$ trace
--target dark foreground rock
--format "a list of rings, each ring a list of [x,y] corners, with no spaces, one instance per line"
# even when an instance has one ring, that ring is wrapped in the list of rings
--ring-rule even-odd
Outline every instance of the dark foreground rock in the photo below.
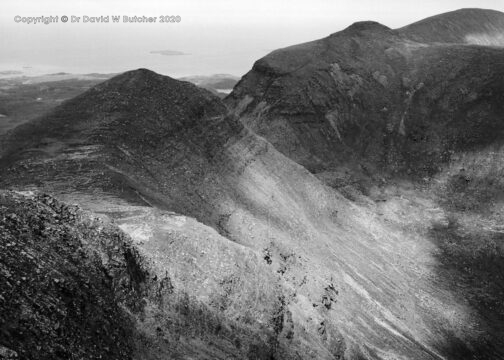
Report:
[[[227,290],[222,294],[210,284],[189,290],[176,280],[172,280],[166,269],[172,260],[163,255],[163,261],[156,260],[156,253],[151,248],[149,261],[144,260],[128,236],[102,216],[100,218],[75,206],[68,206],[47,195],[0,191],[0,339],[0,359],[156,359],[193,357],[199,359],[270,359],[276,352],[283,358],[290,358],[288,349],[282,350],[277,338],[284,325],[284,318],[288,312],[282,304],[282,294],[275,290],[262,295],[268,300],[259,317],[266,320],[263,327],[251,317],[246,324],[240,319],[233,320],[226,311],[237,313],[227,296],[234,296],[236,285],[246,286],[247,280],[235,270],[229,277],[223,269],[219,270],[224,280],[219,280],[218,270],[211,274]],[[243,265],[246,275],[253,271],[268,284],[275,283],[267,271],[249,268],[258,264],[250,253],[235,251],[235,263]],[[209,306],[193,297],[197,292],[205,292],[210,296],[213,306]],[[234,265],[219,261],[218,267]],[[194,250],[199,254],[206,246]],[[195,276],[188,271],[185,276]],[[210,272],[212,265],[206,264]]]
[[[67,206],[46,195],[25,196],[12,192],[0,192],[0,298],[0,343],[21,359],[131,359],[134,346],[133,338],[135,332],[130,311],[137,312],[140,306],[139,298],[145,274],[141,269],[137,252],[133,249],[130,242],[121,231],[85,214],[75,206]],[[15,356],[5,349],[4,356]]]

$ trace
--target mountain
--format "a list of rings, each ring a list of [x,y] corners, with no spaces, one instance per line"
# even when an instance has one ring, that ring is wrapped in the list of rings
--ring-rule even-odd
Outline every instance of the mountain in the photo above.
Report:
[[[374,22],[357,23],[340,32],[323,39],[278,50],[257,61],[226,99],[228,106],[241,116],[245,125],[265,138],[284,154],[316,173],[347,163],[363,162],[372,167],[405,173],[413,173],[423,177],[435,173],[452,152],[482,146],[502,136],[502,85],[504,49],[451,43],[420,42],[425,33],[434,36],[429,40],[454,41],[453,37],[443,38],[447,33],[438,23],[465,28],[471,22],[470,32],[489,28],[499,29],[504,20],[504,14],[491,11],[462,10],[429,19],[398,30],[393,30]],[[461,37],[465,33],[456,31]]]
[[[502,247],[502,209],[501,92],[502,51],[496,47],[418,42],[375,22],[361,22],[324,39],[276,51],[256,62],[253,69],[237,84],[225,103],[204,89],[142,69],[121,74],[58,106],[51,112],[8,133],[2,140],[0,164],[0,188],[51,193],[59,202],[76,203],[96,219],[98,228],[108,223],[113,229],[103,242],[119,237],[119,269],[123,269],[130,240],[141,267],[133,272],[132,304],[113,288],[105,289],[127,315],[133,333],[120,338],[131,345],[125,355],[137,359],[187,358],[210,359],[379,359],[396,358],[429,359],[503,358],[502,286],[504,251]],[[27,209],[46,209],[35,199],[21,199],[26,209],[3,205],[6,212],[22,216]],[[0,345],[19,353],[24,343],[8,340],[1,332]],[[12,260],[31,250],[29,241],[13,249]],[[58,244],[65,241],[65,233],[59,231],[49,238]],[[15,232],[7,215],[2,217],[0,225]],[[61,260],[56,267],[66,272],[67,262]],[[112,284],[124,276],[110,273]],[[98,256],[106,268],[107,260],[99,249]],[[42,345],[45,351],[52,346],[54,339]]]
[[[32,172],[40,173],[42,177],[20,176],[27,181],[49,182],[55,188],[61,185],[67,192],[78,191],[80,187],[89,188],[96,187],[136,199],[140,204],[145,202],[135,192],[131,193],[130,181],[141,182],[138,186],[148,193],[148,187],[140,184],[154,183],[158,186],[168,186],[169,176],[164,179],[162,185],[158,175],[149,171],[149,163],[171,162],[182,171],[184,164],[175,157],[184,157],[184,151],[194,151],[193,160],[201,162],[201,167],[205,166],[206,157],[211,155],[214,145],[210,136],[200,143],[191,143],[188,138],[203,137],[207,130],[215,128],[220,132],[230,131],[231,127],[222,118],[224,107],[217,98],[189,83],[183,83],[142,69],[115,77],[66,102],[38,120],[17,128],[6,140],[3,160],[8,167],[10,161],[22,162],[27,161]],[[135,181],[121,169],[119,165],[129,168],[139,177]],[[16,171],[25,171],[18,166],[3,179],[9,181],[8,176],[17,177]]]

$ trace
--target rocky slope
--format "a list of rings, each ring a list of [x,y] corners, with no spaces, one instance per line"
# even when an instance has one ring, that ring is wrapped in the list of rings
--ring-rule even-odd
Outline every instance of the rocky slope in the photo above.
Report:
[[[2,290],[0,298],[0,337],[4,355],[10,353],[11,358],[32,359],[95,359],[99,358],[120,359],[130,358],[133,349],[134,327],[129,312],[138,312],[140,290],[144,277],[137,252],[120,231],[85,214],[76,207],[65,205],[48,196],[23,195],[11,192],[0,192],[0,286]]]
[[[227,274],[225,268],[215,272],[215,266],[232,268],[240,263],[247,276],[252,271],[272,285],[276,282],[265,268],[258,265],[258,260],[250,251],[220,244],[217,233],[207,230],[205,234],[210,245],[191,243],[197,256],[214,246],[223,251],[214,264],[202,260],[199,264],[211,272],[214,283],[210,282],[204,289],[189,289],[179,284],[180,276],[172,279],[169,275],[170,262],[176,262],[180,252],[162,251],[162,263],[155,256],[143,257],[129,238],[105,216],[98,217],[75,206],[68,206],[47,195],[2,191],[0,195],[0,223],[1,247],[0,264],[2,292],[0,299],[0,356],[9,359],[151,359],[192,357],[205,359],[224,358],[243,358],[251,354],[258,358],[272,346],[266,326],[261,333],[219,313],[228,304],[210,290],[230,278],[238,280],[244,277],[240,270]],[[217,305],[215,310],[197,299],[202,291]],[[275,289],[263,294],[271,306],[275,306]],[[176,267],[188,277],[193,276],[191,267],[185,268],[179,263]],[[256,294],[262,294],[261,285],[257,284]],[[266,316],[268,309],[262,309],[261,316]],[[278,316],[279,309],[274,309],[273,315]],[[172,234],[172,242],[178,235]],[[163,221],[165,228],[169,221]]]
[[[145,340],[135,344],[133,358],[270,359],[376,359],[399,358],[425,359],[502,358],[502,257],[498,212],[493,207],[491,221],[483,222],[481,208],[459,213],[473,199],[484,200],[471,175],[500,174],[498,146],[501,108],[498,100],[501,49],[417,43],[378,23],[358,23],[326,39],[278,51],[257,62],[228,99],[231,115],[217,97],[192,85],[140,69],[122,74],[61,105],[51,113],[10,133],[2,143],[0,187],[22,190],[41,189],[112,220],[129,235],[141,255],[148,261],[151,277],[160,285],[149,285],[141,316],[132,316],[135,328]],[[452,80],[465,85],[469,75],[478,93],[460,98],[457,88],[444,78],[448,61],[457,70]],[[478,149],[493,140],[497,152],[490,165],[477,167],[481,154]],[[463,127],[469,124],[480,132],[464,137]],[[413,175],[410,180],[393,175],[395,171]],[[442,195],[451,192],[459,197],[446,200]],[[457,174],[463,163],[469,174]],[[429,83],[437,90],[423,92]],[[487,59],[488,73],[480,66]],[[417,179],[430,175],[432,182]],[[498,192],[499,181],[490,188]]]

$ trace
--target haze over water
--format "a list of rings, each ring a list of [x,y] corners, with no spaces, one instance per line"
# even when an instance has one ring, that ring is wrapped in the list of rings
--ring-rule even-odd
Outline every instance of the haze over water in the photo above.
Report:
[[[12,70],[31,75],[59,72],[82,73],[115,73],[142,67],[175,77],[224,73],[240,76],[249,71],[255,61],[275,49],[320,38],[343,29],[356,21],[375,20],[394,29],[432,15],[465,7],[489,8],[504,11],[504,2],[500,0],[452,0],[436,1],[390,0],[385,3],[373,0],[313,0],[269,1],[265,0],[247,1],[216,0],[212,1],[185,0],[161,1],[156,0],[140,1],[130,0],[116,1],[81,0],[73,1],[51,0],[42,2],[33,0],[1,0],[0,5],[0,71]],[[155,16],[158,20],[154,23],[81,23],[61,22],[62,15],[73,16]],[[17,16],[59,16],[61,21],[49,25],[16,23],[13,18]],[[182,19],[180,23],[159,23],[160,15],[179,15]],[[179,51],[189,55],[169,56],[149,53],[161,50]]]
[[[87,52],[83,52],[78,49],[71,49],[56,57],[50,52],[45,54],[41,52],[37,57],[31,57],[27,54],[14,54],[10,56],[3,56],[0,65],[0,71],[21,71],[24,75],[31,76],[61,72],[80,74],[95,73],[116,73],[138,68],[148,68],[156,72],[174,77],[179,77],[193,75],[208,75],[220,73],[227,73],[239,76],[243,75],[251,68],[254,61],[267,54],[267,50],[256,50],[231,52],[197,53],[175,56],[167,56],[149,53],[149,51],[138,51],[123,49],[107,52],[103,52],[99,55]]]

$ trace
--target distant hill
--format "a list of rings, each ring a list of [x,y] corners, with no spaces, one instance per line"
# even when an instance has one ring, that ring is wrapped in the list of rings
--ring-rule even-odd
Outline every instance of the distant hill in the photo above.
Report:
[[[215,75],[203,76],[191,76],[180,78],[180,80],[187,81],[191,82],[198,86],[206,89],[212,92],[222,98],[229,94],[237,83],[239,78],[233,75],[227,74],[213,74]]]

